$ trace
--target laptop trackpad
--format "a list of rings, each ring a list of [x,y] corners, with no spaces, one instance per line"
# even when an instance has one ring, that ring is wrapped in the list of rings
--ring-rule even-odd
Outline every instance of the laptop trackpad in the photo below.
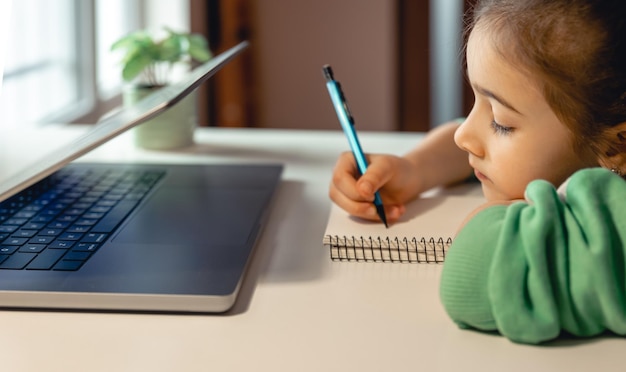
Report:
[[[121,243],[163,245],[176,245],[187,242],[208,243],[212,245],[240,245],[247,241],[264,207],[266,188],[245,188],[211,187],[203,188],[174,185],[160,188],[142,205],[114,238],[112,242]]]

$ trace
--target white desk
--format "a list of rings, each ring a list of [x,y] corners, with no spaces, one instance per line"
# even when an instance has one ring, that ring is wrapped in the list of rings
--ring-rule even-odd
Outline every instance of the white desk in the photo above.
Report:
[[[327,193],[332,168],[339,152],[347,149],[347,143],[341,132],[202,129],[197,131],[197,145],[178,152],[146,152],[134,149],[126,134],[80,159],[94,161],[215,162],[282,162],[286,165],[283,183],[277,195],[269,224],[263,234],[239,300],[231,313],[220,315],[169,315],[0,311],[0,370],[5,371],[413,371],[421,370],[440,371],[623,371],[626,339],[607,337],[584,341],[561,342],[545,348],[513,344],[503,337],[460,330],[450,321],[439,302],[438,289],[441,266],[428,265],[344,263],[332,262],[321,243],[330,205]],[[401,133],[362,133],[361,142],[368,152],[405,152],[420,139],[420,135]],[[77,132],[59,131],[59,138]]]

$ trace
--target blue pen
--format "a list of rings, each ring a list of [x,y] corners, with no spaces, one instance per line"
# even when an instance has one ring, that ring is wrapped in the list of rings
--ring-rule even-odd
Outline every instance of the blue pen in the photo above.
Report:
[[[328,90],[334,107],[340,123],[344,132],[347,137],[359,170],[361,174],[364,174],[368,166],[366,158],[360,145],[354,125],[354,120],[347,105],[347,102],[341,88],[340,83],[335,80],[330,65],[323,65],[323,72],[327,82],[326,85]],[[388,227],[383,205],[380,195],[377,190],[375,193],[374,205],[381,220],[387,228]]]

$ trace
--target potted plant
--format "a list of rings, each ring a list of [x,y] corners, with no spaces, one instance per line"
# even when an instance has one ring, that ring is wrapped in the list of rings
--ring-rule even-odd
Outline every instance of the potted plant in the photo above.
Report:
[[[111,51],[122,51],[123,55],[121,59],[122,69],[122,78],[126,83],[123,94],[123,105],[128,106],[132,105],[147,95],[173,82],[174,73],[179,66],[189,67],[192,62],[206,62],[212,57],[206,38],[200,34],[176,32],[169,28],[164,28],[164,35],[159,37],[144,30],[137,31],[124,36],[111,45]],[[193,142],[193,133],[197,124],[196,105],[196,94],[191,94],[167,111],[152,119],[134,128],[135,142],[139,147],[155,149],[163,149],[187,146]]]

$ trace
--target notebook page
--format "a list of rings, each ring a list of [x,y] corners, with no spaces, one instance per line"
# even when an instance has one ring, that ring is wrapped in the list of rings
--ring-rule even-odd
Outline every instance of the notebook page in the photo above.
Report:
[[[419,240],[423,237],[427,240],[434,238],[435,240],[453,238],[460,225],[468,214],[485,202],[484,197],[475,195],[465,196],[435,196],[419,199],[409,204],[405,215],[398,221],[387,228],[380,222],[368,221],[351,216],[336,205],[332,205],[325,235],[356,237],[371,237],[409,239],[415,238]]]

